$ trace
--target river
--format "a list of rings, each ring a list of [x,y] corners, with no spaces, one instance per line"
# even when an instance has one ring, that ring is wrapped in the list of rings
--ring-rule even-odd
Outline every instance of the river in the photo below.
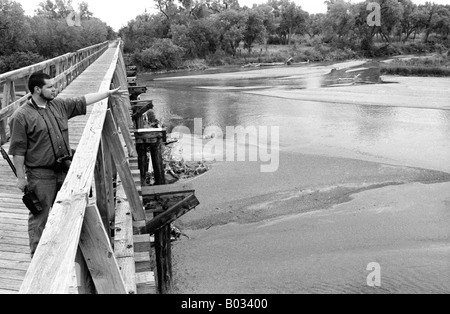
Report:
[[[144,97],[154,100],[156,114],[169,130],[181,126],[198,136],[213,125],[226,136],[226,126],[279,128],[279,135],[268,139],[259,137],[258,146],[270,146],[272,154],[279,153],[278,168],[272,173],[262,174],[258,163],[230,161],[215,164],[209,173],[193,181],[201,206],[180,221],[190,238],[178,242],[175,247],[177,282],[177,292],[212,293],[450,293],[450,175],[450,95],[448,78],[409,78],[388,76],[380,77],[376,63],[350,62],[349,63],[256,69],[215,70],[199,73],[161,75],[141,74],[138,81],[150,89]],[[368,287],[369,265],[374,262],[381,267],[381,287]],[[201,118],[201,128],[195,125]]]

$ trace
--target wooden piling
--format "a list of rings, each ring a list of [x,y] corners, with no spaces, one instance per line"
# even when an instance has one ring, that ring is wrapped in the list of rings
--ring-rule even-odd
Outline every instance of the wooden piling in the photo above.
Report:
[[[145,178],[148,167],[148,161],[147,152],[150,151],[151,159],[154,171],[155,185],[166,185],[163,157],[163,146],[166,140],[166,129],[145,129],[143,130],[138,130],[135,135],[136,141],[141,178]],[[157,281],[158,294],[168,294],[171,290],[173,281],[172,276],[171,245],[171,226],[169,224],[155,232],[155,251],[156,255]],[[148,185],[145,180],[141,183],[143,187]],[[155,212],[154,217],[159,215]]]

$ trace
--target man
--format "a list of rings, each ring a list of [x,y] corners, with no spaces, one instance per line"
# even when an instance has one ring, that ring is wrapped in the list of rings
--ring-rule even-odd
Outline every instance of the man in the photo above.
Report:
[[[37,216],[30,213],[28,226],[31,255],[33,257],[45,227],[50,210],[65,179],[68,170],[67,166],[63,161],[72,158],[72,151],[69,143],[68,120],[76,116],[85,115],[87,107],[111,96],[126,96],[128,92],[117,89],[106,92],[86,95],[82,97],[71,99],[56,99],[56,89],[54,81],[50,76],[44,73],[33,73],[29,79],[28,86],[32,95],[27,102],[14,113],[10,121],[11,140],[9,154],[13,156],[13,161],[17,170],[17,187],[24,192],[26,188],[30,191],[34,191],[43,209]]]

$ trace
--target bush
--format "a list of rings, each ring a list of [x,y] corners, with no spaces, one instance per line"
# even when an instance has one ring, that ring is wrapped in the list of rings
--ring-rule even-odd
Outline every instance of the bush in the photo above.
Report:
[[[36,53],[30,52],[16,52],[11,55],[5,56],[0,56],[0,73],[4,73],[21,68],[34,64],[39,63],[46,59],[40,55]]]
[[[425,67],[403,66],[393,66],[389,67],[383,66],[381,70],[381,74],[397,75],[406,76],[418,76],[429,77],[427,76],[436,77],[450,77],[450,69],[446,68],[432,67]]]
[[[221,49],[217,49],[215,53],[210,55],[206,57],[207,64],[211,66],[222,66],[232,64],[232,58],[228,55]]]
[[[284,42],[282,40],[279,36],[275,36],[271,35],[268,37],[267,44],[270,45],[280,45]]]
[[[153,70],[170,69],[175,69],[179,68],[182,64],[184,55],[184,49],[176,45],[174,45],[170,39],[156,39],[151,47],[141,52],[134,55],[134,59],[136,63],[144,68]]]

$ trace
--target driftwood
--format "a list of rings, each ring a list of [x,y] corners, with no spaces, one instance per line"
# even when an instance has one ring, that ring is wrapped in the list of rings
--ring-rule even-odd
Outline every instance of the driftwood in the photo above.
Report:
[[[303,64],[308,64],[310,63],[310,59],[305,62],[299,62],[295,63],[293,62],[294,58],[292,57],[288,59],[283,63],[283,62],[263,63],[250,63],[242,66],[242,68],[259,67],[270,67],[281,66],[288,65],[286,66]]]

